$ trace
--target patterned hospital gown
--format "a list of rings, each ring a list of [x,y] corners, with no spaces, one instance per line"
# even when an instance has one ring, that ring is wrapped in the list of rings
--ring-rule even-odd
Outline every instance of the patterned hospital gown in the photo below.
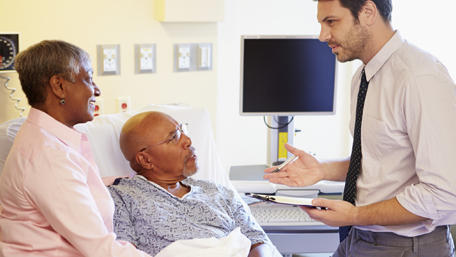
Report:
[[[147,180],[143,177],[138,175],[132,178],[122,178],[117,185],[113,185],[108,188],[115,203],[114,230],[118,239],[125,240],[132,243],[142,250],[154,256],[171,243],[180,240],[185,240],[197,238],[208,238],[212,237],[219,238],[226,236],[237,227],[241,227],[241,232],[254,244],[267,241],[267,236],[260,226],[251,217],[246,211],[233,190],[209,181],[190,178],[185,179],[182,183],[191,187],[191,191],[182,198],[176,197],[156,184]]]

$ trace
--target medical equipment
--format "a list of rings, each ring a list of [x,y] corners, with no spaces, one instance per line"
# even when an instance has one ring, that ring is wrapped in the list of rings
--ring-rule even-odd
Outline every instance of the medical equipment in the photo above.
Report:
[[[4,87],[8,90],[12,91],[11,92],[10,95],[10,99],[14,101],[15,101],[15,107],[16,109],[21,111],[20,113],[20,117],[22,117],[23,113],[24,112],[26,108],[22,107],[18,107],[18,103],[22,100],[19,98],[17,98],[13,97],[14,92],[15,94],[16,88],[12,88],[7,86],[8,83],[10,79],[10,77],[5,77],[1,75],[0,74],[0,78],[5,79]]]

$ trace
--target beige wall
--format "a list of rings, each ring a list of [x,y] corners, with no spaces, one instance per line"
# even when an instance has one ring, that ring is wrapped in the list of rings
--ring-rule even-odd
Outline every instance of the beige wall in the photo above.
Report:
[[[102,96],[104,103],[104,114],[116,113],[116,97],[131,96],[131,109],[138,109],[150,103],[160,104],[165,103],[183,103],[207,108],[211,114],[212,120],[215,120],[216,108],[217,58],[217,23],[213,22],[205,23],[163,23],[156,20],[154,14],[154,0],[132,0],[128,1],[112,0],[20,0],[14,1],[0,0],[0,7],[2,14],[2,19],[0,23],[0,32],[20,32],[21,38],[21,49],[25,49],[29,46],[45,39],[59,39],[67,41],[79,46],[88,52],[92,57],[92,65],[95,71],[94,80],[102,91]],[[173,47],[174,43],[213,43],[213,71],[182,72],[178,73],[173,72]],[[121,75],[115,76],[97,76],[96,46],[99,44],[121,44]],[[134,74],[134,44],[155,43],[157,48],[157,74]],[[0,123],[19,116],[20,111],[15,110],[13,101],[9,99],[10,92],[4,88],[4,80],[0,78]],[[14,96],[22,98],[19,106],[27,107],[24,117],[30,109],[21,90],[17,73],[5,73],[1,75],[12,77],[7,86],[17,88]]]

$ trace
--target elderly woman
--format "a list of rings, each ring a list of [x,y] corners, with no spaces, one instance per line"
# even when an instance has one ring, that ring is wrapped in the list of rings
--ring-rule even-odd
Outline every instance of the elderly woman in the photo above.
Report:
[[[3,208],[0,218],[2,237],[0,244],[0,256],[150,256],[138,250],[131,244],[124,241],[116,241],[116,236],[113,232],[113,221],[114,205],[108,191],[100,178],[91,150],[87,136],[72,129],[75,124],[91,121],[93,116],[95,97],[100,96],[100,90],[93,81],[93,71],[88,53],[74,45],[61,41],[42,41],[17,55],[15,66],[24,92],[32,108],[26,121],[19,130],[5,165],[0,182],[0,204]]]

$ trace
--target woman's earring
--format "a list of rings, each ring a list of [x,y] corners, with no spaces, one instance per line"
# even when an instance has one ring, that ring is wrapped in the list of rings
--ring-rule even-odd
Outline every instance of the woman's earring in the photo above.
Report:
[[[63,105],[65,104],[65,99],[61,99],[60,104]]]

